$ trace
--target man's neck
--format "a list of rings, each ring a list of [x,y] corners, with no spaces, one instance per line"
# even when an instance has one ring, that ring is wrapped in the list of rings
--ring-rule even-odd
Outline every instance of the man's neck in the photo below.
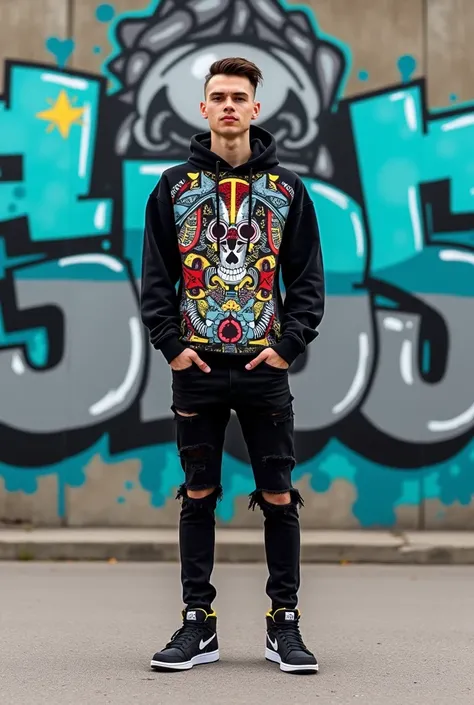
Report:
[[[236,167],[247,162],[250,158],[252,153],[249,140],[249,132],[246,133],[231,140],[223,138],[211,132],[211,151],[215,153],[233,167]]]

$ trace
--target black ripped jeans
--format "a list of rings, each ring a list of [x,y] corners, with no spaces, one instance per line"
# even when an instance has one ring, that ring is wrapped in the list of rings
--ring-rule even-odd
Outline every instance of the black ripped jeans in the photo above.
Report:
[[[300,532],[298,507],[303,504],[300,494],[292,485],[291,476],[295,463],[293,410],[287,370],[274,368],[263,362],[250,372],[244,368],[250,358],[200,354],[212,369],[210,373],[201,372],[195,365],[183,371],[173,372],[173,407],[177,428],[177,443],[185,479],[177,494],[182,500],[179,531],[183,600],[186,606],[210,609],[217,593],[210,580],[214,564],[215,534],[215,507],[222,494],[221,469],[225,433],[232,409],[236,411],[248,450],[257,488],[250,496],[249,508],[261,507],[264,517],[264,540],[269,577],[265,589],[274,609],[279,607],[296,608],[300,579]],[[274,504],[266,501],[263,492],[280,494],[289,491],[291,498],[290,504]],[[202,499],[191,499],[186,491],[214,488],[213,493]]]

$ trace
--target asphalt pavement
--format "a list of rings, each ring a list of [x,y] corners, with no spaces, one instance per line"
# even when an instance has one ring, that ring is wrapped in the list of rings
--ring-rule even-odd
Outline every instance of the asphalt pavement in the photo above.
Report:
[[[164,645],[179,624],[181,605],[178,563],[66,563],[0,562],[1,607],[0,612],[0,705],[94,705],[98,704],[233,705],[259,702],[274,705],[345,704],[363,702],[373,705],[445,705],[474,703],[474,566],[449,566],[303,565],[300,600],[302,635],[320,659],[319,675],[288,675],[264,660],[264,615],[268,605],[265,593],[266,568],[263,564],[216,565],[214,577],[219,593],[217,604],[221,660],[216,664],[200,666],[183,673],[155,673],[148,667],[153,652]]]

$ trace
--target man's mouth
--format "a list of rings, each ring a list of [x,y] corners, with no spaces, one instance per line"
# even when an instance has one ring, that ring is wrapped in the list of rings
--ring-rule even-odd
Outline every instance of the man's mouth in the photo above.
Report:
[[[236,122],[237,120],[237,119],[231,116],[226,116],[221,119],[225,122]]]

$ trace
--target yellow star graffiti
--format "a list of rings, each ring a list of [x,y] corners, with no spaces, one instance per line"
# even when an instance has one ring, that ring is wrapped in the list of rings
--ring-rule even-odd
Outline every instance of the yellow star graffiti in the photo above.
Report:
[[[74,107],[75,99],[74,97],[70,103],[67,92],[62,89],[55,103],[50,98],[48,101],[52,107],[46,110],[37,113],[36,117],[42,120],[48,121],[50,123],[46,129],[47,132],[52,132],[56,126],[63,138],[68,138],[72,124],[81,124],[81,118],[85,109],[83,108]]]

